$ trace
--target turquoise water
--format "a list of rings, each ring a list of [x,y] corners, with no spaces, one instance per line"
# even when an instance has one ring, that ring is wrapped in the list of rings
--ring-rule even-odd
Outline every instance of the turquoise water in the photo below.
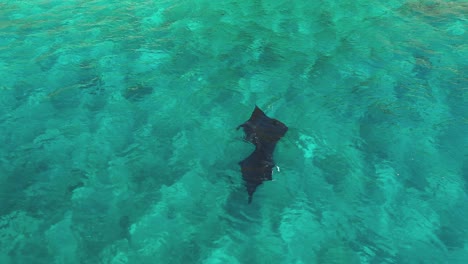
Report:
[[[49,0],[24,1],[3,0],[0,4],[0,264],[27,263],[298,263],[468,263],[468,67],[467,24],[468,5],[466,1],[343,0],[313,1],[207,1],[197,0],[161,1]],[[281,171],[274,171],[274,181],[261,184],[249,206],[238,163],[252,152],[253,146],[244,142],[236,127],[247,120],[256,104],[290,128],[277,147],[274,158]]]

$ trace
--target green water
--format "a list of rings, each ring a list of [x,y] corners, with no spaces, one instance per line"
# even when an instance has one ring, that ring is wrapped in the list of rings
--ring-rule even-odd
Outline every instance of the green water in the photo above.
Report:
[[[318,264],[345,263],[468,263],[468,37],[467,1],[342,0],[294,1],[249,0],[245,1],[154,1],[2,0],[0,8],[0,264],[74,263],[175,263]],[[254,149],[235,128],[248,119],[256,103],[268,114],[289,126],[289,131],[276,147],[274,180],[260,186],[249,206],[238,163]]]

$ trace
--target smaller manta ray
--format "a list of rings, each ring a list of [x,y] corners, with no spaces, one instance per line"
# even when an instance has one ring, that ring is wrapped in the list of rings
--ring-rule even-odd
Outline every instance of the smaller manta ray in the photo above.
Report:
[[[270,118],[259,108],[256,105],[249,120],[237,127],[237,129],[242,127],[245,133],[245,140],[255,145],[255,149],[252,154],[240,162],[242,176],[246,186],[249,197],[248,198],[248,203],[251,203],[253,194],[258,186],[262,184],[263,181],[272,181],[272,172],[275,165],[273,159],[273,153],[276,145],[280,138],[284,136],[288,129],[286,125],[275,119]]]

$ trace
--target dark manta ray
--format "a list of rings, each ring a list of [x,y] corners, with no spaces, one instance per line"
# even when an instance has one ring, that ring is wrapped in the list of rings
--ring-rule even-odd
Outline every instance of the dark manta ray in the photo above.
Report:
[[[275,119],[270,118],[259,108],[256,105],[249,120],[237,127],[238,130],[241,126],[245,133],[245,139],[255,145],[255,149],[253,153],[239,163],[244,181],[249,195],[248,202],[251,203],[253,194],[258,186],[262,184],[263,181],[268,181],[272,180],[272,172],[275,165],[273,159],[273,153],[276,145],[280,138],[284,136],[288,129],[286,125]]]

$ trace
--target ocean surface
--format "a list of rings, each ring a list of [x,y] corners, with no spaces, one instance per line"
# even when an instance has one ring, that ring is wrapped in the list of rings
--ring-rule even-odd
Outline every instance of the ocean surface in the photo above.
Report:
[[[173,0],[111,1],[107,0],[1,0],[0,9],[0,264],[151,264],[155,263],[252,264],[352,264],[357,263],[468,264],[468,1],[437,0],[247,0],[243,1]],[[247,196],[238,163],[254,149],[235,128],[247,120],[256,105],[290,128],[275,149],[274,181],[264,182],[257,190],[250,205]]]

